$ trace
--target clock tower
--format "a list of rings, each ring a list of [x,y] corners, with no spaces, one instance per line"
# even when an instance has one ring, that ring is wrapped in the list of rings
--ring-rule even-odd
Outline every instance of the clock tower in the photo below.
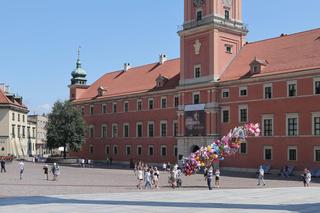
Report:
[[[245,42],[245,37],[248,31],[242,21],[242,0],[184,0],[184,22],[179,32],[180,40],[181,67],[180,82],[180,86],[185,86],[190,84],[194,84],[217,81],[220,77],[230,62],[237,54]]]

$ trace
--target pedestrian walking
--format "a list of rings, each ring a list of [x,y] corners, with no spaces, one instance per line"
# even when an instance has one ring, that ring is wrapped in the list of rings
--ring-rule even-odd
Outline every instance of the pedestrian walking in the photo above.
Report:
[[[206,168],[205,171],[204,175],[207,182],[208,188],[210,190],[212,190],[212,186],[211,186],[213,175],[213,171],[211,166],[210,168]]]
[[[49,180],[49,174],[48,176],[49,171],[49,167],[46,163],[43,168],[45,177],[46,177],[46,180]]]
[[[306,168],[305,167],[304,172],[302,176],[304,185],[304,187],[308,187],[310,182],[311,182],[311,175],[310,171]]]
[[[57,180],[59,175],[60,175],[60,169],[58,165],[56,164],[58,163],[54,163],[51,170],[53,175],[53,181],[56,181]]]
[[[0,165],[1,163],[1,173],[4,172],[6,173],[6,162],[2,156],[1,160]]]
[[[219,188],[220,186],[220,171],[221,170],[217,169],[215,171],[215,187]]]
[[[156,189],[159,189],[159,177],[160,173],[158,169],[156,168],[158,167],[154,167],[153,179],[154,185]]]
[[[24,163],[22,159],[19,164],[19,168],[20,172],[19,171],[20,175],[20,180],[22,180],[24,171]]]
[[[165,173],[167,169],[167,164],[165,163],[163,163],[162,168]]]
[[[138,167],[137,176],[138,182],[137,187],[140,191],[141,188],[141,186],[143,179],[143,171],[141,166]]]
[[[257,185],[259,186],[262,180],[263,185],[265,186],[266,185],[264,179],[264,170],[261,164],[257,172],[258,174],[258,184]]]
[[[145,185],[145,189],[151,189],[152,185],[151,180],[151,176],[150,169],[146,169],[144,175]]]

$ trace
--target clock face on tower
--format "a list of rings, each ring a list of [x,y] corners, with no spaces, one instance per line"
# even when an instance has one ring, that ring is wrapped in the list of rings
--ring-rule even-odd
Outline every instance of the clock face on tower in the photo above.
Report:
[[[202,6],[205,2],[205,0],[193,0],[193,2],[194,6],[198,8]]]

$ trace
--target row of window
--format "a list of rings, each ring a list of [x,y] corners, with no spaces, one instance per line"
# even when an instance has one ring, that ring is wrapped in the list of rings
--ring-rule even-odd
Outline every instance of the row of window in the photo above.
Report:
[[[286,135],[289,136],[295,136],[299,135],[299,114],[297,113],[287,113],[286,116]],[[263,115],[262,118],[262,122],[261,124],[262,128],[262,136],[273,136],[274,134],[274,117],[271,113],[270,115]],[[320,114],[319,112],[315,112],[313,113],[312,114],[312,135],[319,136],[320,134]],[[248,109],[247,105],[240,105],[239,108],[239,121],[240,123],[244,123],[248,122]],[[226,108],[222,108],[221,119],[222,123],[229,123],[230,121],[230,111],[229,107],[224,107]]]
[[[167,101],[167,97],[161,97],[160,102],[160,106],[163,110],[164,109],[168,107]],[[136,106],[135,110],[138,111],[142,111],[143,109],[143,103],[141,99],[138,99],[136,102]],[[154,100],[153,98],[149,98],[148,101],[148,110],[151,110],[155,108]],[[125,101],[123,105],[123,112],[129,112],[130,110],[133,111],[133,109],[130,109],[129,106],[129,102],[127,101]],[[112,104],[112,113],[117,113],[118,111],[117,103],[115,102],[113,103]],[[104,114],[108,112],[107,108],[107,104],[102,104],[101,111],[101,113],[105,113]],[[178,107],[179,103],[179,98],[180,97],[176,96],[174,98],[174,107]],[[94,105],[91,105],[90,108],[90,115],[93,115],[94,113]],[[84,107],[81,108],[82,115],[84,115]]]
[[[111,151],[111,147],[110,145],[106,145],[105,148],[105,153],[106,157],[110,157],[111,153],[113,156],[117,156],[119,153],[119,149],[118,145],[113,145],[112,148],[112,154]],[[160,156],[164,157],[168,156],[168,150],[166,145],[161,145],[159,152]],[[147,155],[150,156],[154,156],[155,150],[154,146],[152,145],[148,145],[147,150]],[[126,156],[130,156],[134,155],[132,152],[132,146],[130,145],[126,145],[125,148],[125,152]],[[142,156],[143,154],[143,146],[141,145],[137,145],[136,148],[136,156]],[[175,157],[177,157],[178,151],[177,146],[174,146],[172,155]],[[90,145],[89,148],[89,154],[94,155],[94,145]]]
[[[298,159],[298,150],[297,146],[288,146],[287,151],[287,160],[290,161],[297,161]],[[263,149],[263,159],[266,160],[273,160],[273,147],[268,145],[265,145]],[[315,146],[314,149],[314,161],[316,162],[320,162],[320,146]],[[243,154],[248,154],[247,143],[242,143],[240,147],[240,153]]]
[[[289,97],[293,97],[297,96],[297,81],[288,81],[287,84],[287,96]],[[264,91],[263,97],[265,98],[263,99],[270,99],[274,96],[273,95],[272,83],[268,83],[263,86],[264,87],[263,91]],[[318,95],[320,94],[320,80],[319,78],[315,78],[317,79],[314,79],[313,90],[313,94]],[[239,96],[241,97],[248,96],[248,87],[246,86],[241,86],[243,87],[239,87]],[[223,89],[221,93],[221,97],[224,98],[228,98],[230,97],[230,93],[229,89]]]
[[[20,122],[20,118],[22,117],[22,122],[25,122],[25,116],[23,113],[21,117],[19,113],[17,113],[17,121]],[[12,121],[15,121],[15,117],[16,113],[12,112]]]
[[[14,139],[16,136],[16,129],[17,129],[17,137],[20,138],[21,138],[21,135],[24,139],[26,137],[25,126],[23,126],[17,125],[18,126],[14,125],[12,125],[11,134]],[[33,126],[32,131],[32,136],[30,132],[30,127],[27,127],[27,137],[30,138],[30,137],[34,138],[35,136],[35,129]]]
[[[155,137],[155,124],[152,120],[147,123],[147,137]],[[160,137],[164,137],[168,136],[167,125],[167,121],[160,121]],[[143,123],[141,122],[137,122],[136,124],[136,128],[135,137],[143,137]],[[130,137],[132,133],[130,135],[130,127],[129,123],[124,123],[123,126],[123,132],[122,137],[126,138]],[[111,138],[115,138],[119,137],[118,128],[118,124],[112,124],[111,133]],[[108,137],[108,132],[107,125],[102,123],[101,128],[101,138],[104,138]],[[95,136],[95,127],[92,125],[90,125],[88,131],[88,137],[90,138],[94,138]],[[177,136],[178,132],[178,125],[177,121],[173,121],[173,136]]]

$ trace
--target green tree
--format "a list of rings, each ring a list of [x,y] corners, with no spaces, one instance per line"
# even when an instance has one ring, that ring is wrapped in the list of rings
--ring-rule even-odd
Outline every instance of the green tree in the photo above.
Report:
[[[47,145],[49,149],[59,148],[60,147],[64,147],[64,158],[66,158],[66,147],[73,151],[78,151],[84,141],[84,122],[81,113],[72,105],[70,101],[66,101],[62,102],[58,100],[54,105],[52,111],[48,116],[47,133]]]

